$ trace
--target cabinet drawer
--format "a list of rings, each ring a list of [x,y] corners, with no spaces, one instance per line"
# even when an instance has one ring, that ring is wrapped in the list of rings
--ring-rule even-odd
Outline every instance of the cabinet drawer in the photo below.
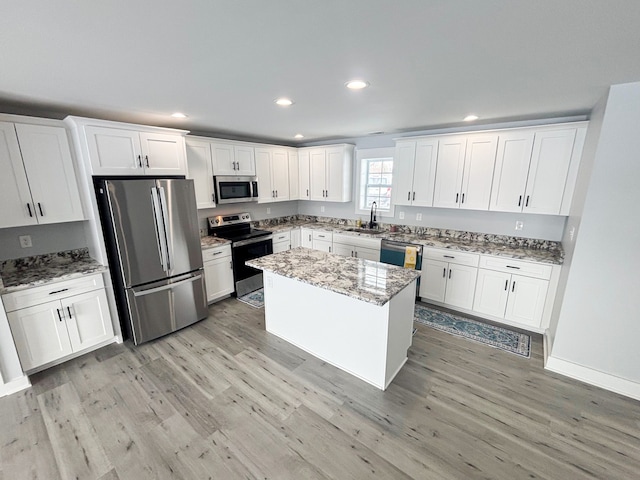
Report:
[[[223,245],[223,246],[206,249],[202,251],[203,261],[205,262],[220,258],[225,257],[231,256],[231,245]]]
[[[273,243],[284,242],[289,242],[291,238],[290,232],[286,231],[288,232],[283,232],[275,234],[273,234]]]
[[[449,263],[478,267],[480,255],[452,250],[446,250],[426,248],[424,254],[425,257],[429,259],[444,261]]]
[[[330,232],[319,230],[314,230],[312,234],[313,241],[314,240],[320,240],[325,241],[332,242],[332,236],[333,236],[332,232]]]
[[[480,268],[483,268],[508,273],[515,274],[548,280],[550,279],[553,267],[550,265],[511,259],[500,257],[482,255],[480,259]]]
[[[351,235],[347,234],[335,233],[333,235],[333,242],[356,247],[361,247],[369,249],[380,250],[381,246],[381,238],[373,238],[366,236]]]
[[[24,308],[33,306],[79,294],[105,287],[102,274],[94,274],[81,277],[76,279],[66,280],[42,286],[30,288],[16,292],[5,294],[2,298],[6,311],[9,312]]]

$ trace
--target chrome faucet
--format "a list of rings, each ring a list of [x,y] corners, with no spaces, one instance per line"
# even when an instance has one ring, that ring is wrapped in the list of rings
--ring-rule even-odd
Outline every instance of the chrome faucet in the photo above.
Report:
[[[377,204],[374,200],[371,206],[370,218],[369,227],[371,229],[372,229],[377,226],[376,220],[377,208]]]

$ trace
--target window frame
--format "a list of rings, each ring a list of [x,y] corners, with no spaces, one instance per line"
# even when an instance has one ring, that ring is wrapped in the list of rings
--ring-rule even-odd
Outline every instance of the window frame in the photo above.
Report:
[[[354,204],[355,202],[355,213],[358,215],[367,215],[367,220],[370,213],[370,208],[361,208],[361,199],[366,196],[366,192],[363,190],[367,185],[365,176],[367,172],[362,170],[366,162],[371,160],[382,159],[389,159],[394,162],[395,148],[391,147],[381,148],[357,149],[355,153],[356,160],[355,185]],[[395,217],[395,209],[393,191],[394,185],[392,172],[392,178],[390,186],[392,193],[390,201],[390,206],[389,210],[382,210],[378,209],[377,213],[377,217]]]

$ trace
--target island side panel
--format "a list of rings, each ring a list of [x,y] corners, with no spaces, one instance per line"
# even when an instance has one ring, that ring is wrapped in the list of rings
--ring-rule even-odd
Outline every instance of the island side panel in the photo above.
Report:
[[[385,388],[390,384],[407,360],[407,352],[412,343],[413,322],[415,303],[416,281],[413,281],[398,294],[390,300],[389,305],[388,343],[387,360],[385,378]]]
[[[280,337],[319,358],[383,390],[385,389],[385,371],[386,365],[389,304],[378,306],[269,272],[264,272],[265,312],[265,326],[267,331]]]

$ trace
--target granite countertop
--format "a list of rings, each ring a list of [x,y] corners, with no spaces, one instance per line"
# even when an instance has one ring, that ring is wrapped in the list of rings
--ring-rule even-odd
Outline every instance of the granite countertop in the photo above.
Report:
[[[207,249],[216,247],[224,245],[231,244],[231,240],[223,239],[218,237],[210,236],[204,236],[200,238],[200,240],[202,249]]]
[[[298,247],[297,248],[247,261],[246,265],[293,279],[359,300],[381,306],[385,304],[409,284],[421,275],[418,271],[372,261],[350,257],[345,257],[325,252]]]
[[[341,234],[419,244],[428,247],[454,250],[480,254],[499,256],[528,261],[558,265],[563,264],[563,251],[559,248],[529,248],[518,245],[512,245],[487,241],[477,241],[466,238],[454,238],[412,233],[392,232],[385,230],[380,233],[352,232],[348,231],[354,225],[338,225],[334,223],[311,222],[305,221],[294,221],[296,222],[283,223],[275,225],[261,225],[260,228],[274,232],[290,230],[297,227],[302,227],[317,230],[323,230]]]
[[[88,249],[79,249],[49,254],[22,258],[0,262],[0,294],[5,294],[29,288],[80,277],[86,275],[105,271],[109,269],[89,256]]]

